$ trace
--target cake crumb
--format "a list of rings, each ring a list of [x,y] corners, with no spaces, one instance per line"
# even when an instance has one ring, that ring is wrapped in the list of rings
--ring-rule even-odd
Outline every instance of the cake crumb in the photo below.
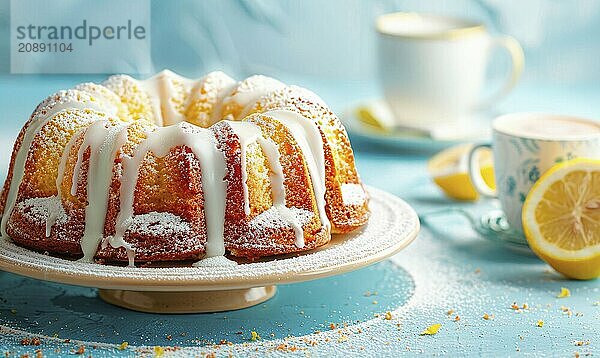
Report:
[[[574,345],[579,346],[589,345],[590,343],[589,339],[588,341],[574,341]]]
[[[387,311],[385,315],[385,320],[392,320],[393,317],[391,312],[389,311]]]
[[[80,345],[76,351],[75,352],[76,354],[81,355],[85,353],[85,347],[84,345]]]
[[[536,326],[541,328],[542,326],[543,328],[544,322],[542,320],[538,320],[536,324]]]
[[[29,338],[26,337],[21,339],[20,344],[24,346],[29,345],[34,346],[38,346],[41,344],[41,340],[37,337]]]
[[[129,345],[128,342],[125,341],[121,343],[118,347],[119,350],[125,350],[128,346]]]
[[[494,318],[494,317],[493,313],[492,315],[487,314],[489,313],[483,313],[485,314],[481,317],[485,320],[490,320]]]
[[[256,341],[261,339],[260,335],[255,331],[251,331],[251,341]]]
[[[282,352],[294,352],[298,350],[298,349],[296,346],[292,345],[291,346],[287,344],[283,343],[276,347],[276,350]]]
[[[563,314],[565,314],[569,317],[571,317],[573,313],[571,309],[570,308],[565,306],[561,306],[560,308]]]

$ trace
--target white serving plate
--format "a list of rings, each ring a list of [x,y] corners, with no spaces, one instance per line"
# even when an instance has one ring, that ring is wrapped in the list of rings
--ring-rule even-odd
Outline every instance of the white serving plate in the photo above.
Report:
[[[218,265],[191,267],[150,268],[146,267],[124,267],[72,261],[38,253],[15,245],[12,241],[0,239],[0,269],[32,278],[67,284],[99,288],[100,297],[113,304],[139,311],[173,313],[222,311],[247,307],[263,302],[275,294],[275,285],[305,281],[339,274],[358,269],[380,261],[402,250],[416,238],[420,228],[419,219],[413,209],[401,199],[384,191],[369,187],[371,216],[367,225],[357,232],[343,235],[335,235],[330,243],[313,251],[285,257],[274,257],[256,262],[233,265]]]

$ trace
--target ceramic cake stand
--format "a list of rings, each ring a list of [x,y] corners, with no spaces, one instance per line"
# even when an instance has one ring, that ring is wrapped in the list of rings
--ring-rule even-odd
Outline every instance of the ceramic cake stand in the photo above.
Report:
[[[371,216],[369,223],[356,233],[334,236],[330,243],[318,249],[294,256],[278,257],[258,262],[236,264],[222,258],[203,260],[201,265],[194,267],[148,268],[140,267],[121,267],[71,261],[34,252],[17,246],[9,240],[0,239],[0,269],[37,279],[75,285],[99,288],[99,296],[108,303],[138,311],[164,313],[214,312],[244,308],[264,302],[275,294],[277,284],[292,283],[327,277],[358,269],[382,260],[402,250],[416,238],[420,227],[418,217],[412,208],[399,198],[380,190],[369,187]]]

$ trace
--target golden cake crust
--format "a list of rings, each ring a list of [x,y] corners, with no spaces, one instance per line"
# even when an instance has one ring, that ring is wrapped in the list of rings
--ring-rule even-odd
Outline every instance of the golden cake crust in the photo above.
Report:
[[[211,236],[208,231],[216,226],[206,213],[211,210],[206,192],[207,182],[224,180],[223,248],[229,255],[253,259],[314,249],[329,242],[332,234],[349,232],[365,224],[369,218],[368,199],[356,170],[352,150],[345,130],[338,119],[315,93],[262,76],[254,76],[237,83],[222,73],[215,72],[196,82],[166,72],[153,79],[154,90],[148,84],[123,75],[110,77],[103,85],[87,83],[51,96],[38,106],[17,137],[7,178],[0,196],[0,209],[6,215],[5,226],[6,234],[19,245],[35,250],[70,257],[83,257],[83,238],[90,220],[97,220],[87,214],[90,204],[89,182],[90,175],[107,175],[106,208],[95,258],[99,262],[133,262],[128,247],[133,247],[135,263],[193,261],[206,257]],[[168,139],[177,144],[165,149],[164,153],[140,152],[142,144],[164,133],[160,126],[179,116],[192,124],[183,127]],[[215,146],[213,160],[222,156],[225,169],[223,179],[205,171],[208,163],[187,140],[198,131]],[[127,201],[122,194],[125,169],[141,154],[133,193],[132,217],[121,223],[118,218]],[[315,135],[304,138],[283,123],[279,111],[294,112],[293,121],[307,121],[307,128],[315,128]],[[96,158],[114,145],[114,157],[109,157],[106,174]],[[100,133],[118,133],[114,138],[93,138],[92,124],[103,123]],[[128,246],[111,242],[126,223],[122,239]],[[214,120],[223,116],[242,122],[234,127],[232,122]],[[323,158],[314,158],[314,146],[323,147],[318,152]],[[284,187],[283,196],[277,193],[278,179]],[[20,158],[27,158],[19,168]],[[116,139],[122,133],[124,142]],[[353,196],[348,200],[349,187]]]

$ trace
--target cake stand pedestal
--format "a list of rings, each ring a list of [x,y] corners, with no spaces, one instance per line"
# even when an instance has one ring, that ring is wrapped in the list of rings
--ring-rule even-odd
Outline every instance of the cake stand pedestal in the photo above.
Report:
[[[155,313],[204,313],[236,310],[253,306],[265,302],[276,294],[276,285],[269,286],[231,290],[209,291],[174,292],[133,291],[127,290],[99,289],[98,293],[99,297],[110,304],[137,311]]]
[[[161,313],[191,313],[224,311],[244,308],[262,303],[275,295],[277,284],[288,284],[337,275],[364,267],[383,260],[401,251],[417,237],[420,227],[417,215],[407,203],[393,195],[374,188],[368,188],[370,196],[371,219],[367,225],[356,232],[342,235],[334,235],[330,243],[317,249],[296,255],[269,258],[257,262],[234,264],[225,260],[223,264],[202,265],[190,267],[123,267],[71,261],[34,252],[18,246],[8,239],[0,238],[0,269],[33,278],[67,284],[99,288],[99,297],[109,303],[137,311]]]

